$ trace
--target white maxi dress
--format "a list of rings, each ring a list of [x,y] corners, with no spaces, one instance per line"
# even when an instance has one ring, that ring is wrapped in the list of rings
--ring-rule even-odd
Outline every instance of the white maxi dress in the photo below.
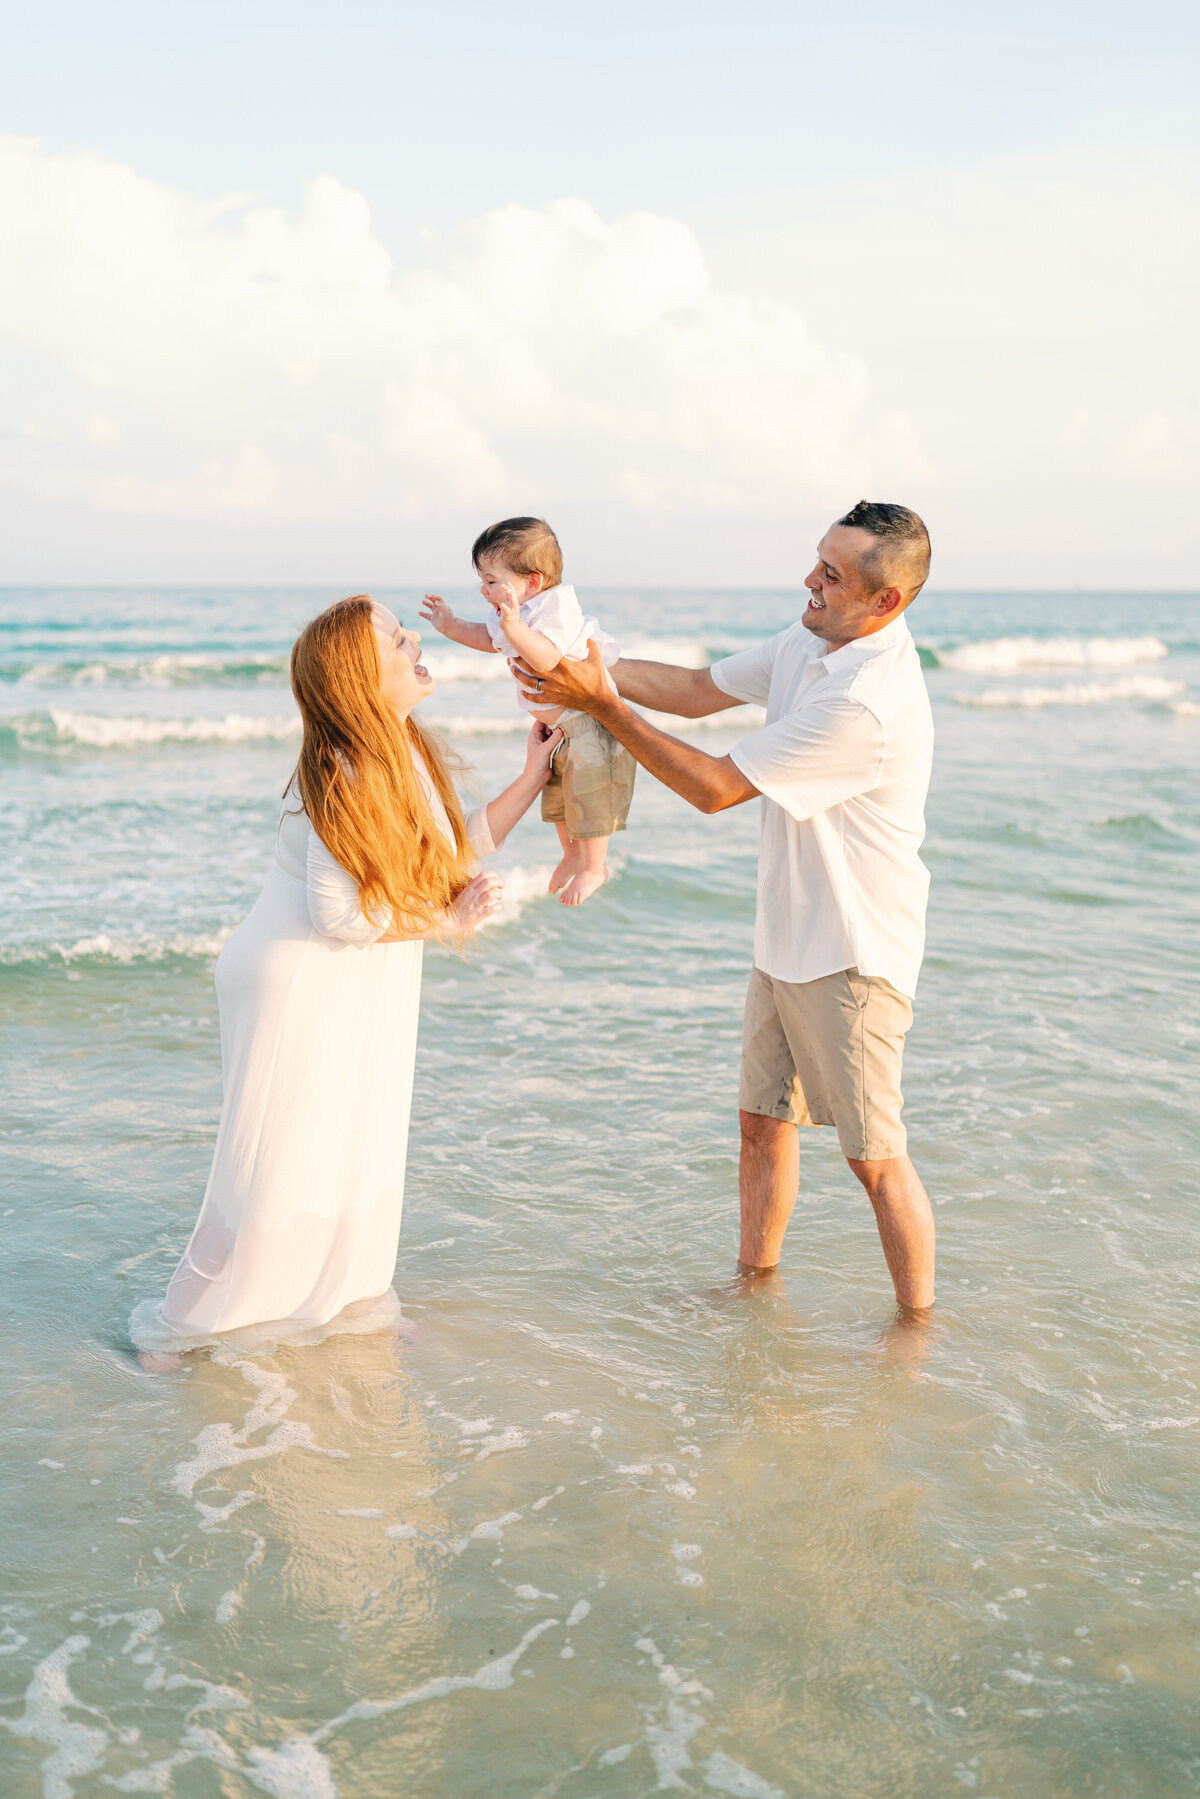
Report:
[[[162,1301],[139,1304],[130,1320],[130,1336],[140,1349],[182,1349],[265,1325],[273,1337],[293,1337],[322,1329],[370,1330],[395,1319],[400,1309],[391,1288],[401,1220],[423,957],[422,941],[379,943],[384,928],[363,914],[355,884],[321,842],[293,792],[285,803],[273,867],[251,912],[228,940],[216,963],[224,1096],[213,1163],[197,1224]],[[467,818],[468,841],[478,855],[493,851],[484,807]],[[433,817],[449,840],[454,836],[444,807],[418,756],[418,768]]]

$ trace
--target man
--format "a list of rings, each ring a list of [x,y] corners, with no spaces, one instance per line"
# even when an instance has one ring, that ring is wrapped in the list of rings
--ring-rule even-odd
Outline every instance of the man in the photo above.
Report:
[[[647,770],[703,812],[712,813],[762,797],[762,817],[754,959],[746,1005],[740,1088],[741,1274],[755,1278],[776,1268],[798,1187],[798,1125],[834,1125],[844,1154],[872,1204],[897,1300],[906,1310],[925,1311],[934,1298],[934,1226],[929,1200],[907,1152],[900,1083],[902,1055],[923,949],[928,875],[919,859],[932,754],[932,718],[917,651],[903,615],[928,576],[930,539],[918,515],[899,505],[861,501],[825,533],[806,585],[810,597],[801,621],[758,646],[700,670],[622,659],[613,666],[614,693],[595,645],[587,663],[562,661],[549,675],[520,671],[553,702],[592,714]],[[657,729],[630,708],[628,701],[685,717],[702,717],[745,701],[766,706],[766,723],[723,757],[712,756]]]

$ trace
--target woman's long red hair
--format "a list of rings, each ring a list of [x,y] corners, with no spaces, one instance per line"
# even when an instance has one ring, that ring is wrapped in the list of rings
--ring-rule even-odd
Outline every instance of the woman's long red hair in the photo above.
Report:
[[[449,774],[445,750],[410,717],[401,722],[380,693],[381,667],[370,596],[360,595],[335,603],[303,628],[291,652],[291,685],[303,719],[303,740],[293,780],[312,826],[334,858],[355,879],[364,913],[403,934],[425,933],[445,920],[440,916],[471,879],[472,854],[467,844],[462,810]],[[452,846],[433,819],[412,757],[418,751],[448,814],[454,834]]]

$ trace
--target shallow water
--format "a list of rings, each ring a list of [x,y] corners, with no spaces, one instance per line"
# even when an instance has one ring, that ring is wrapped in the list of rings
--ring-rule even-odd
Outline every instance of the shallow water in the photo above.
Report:
[[[749,1298],[724,1291],[735,1250],[737,1044],[752,932],[754,809],[704,820],[643,778],[611,885],[574,915],[539,894],[554,857],[548,829],[528,820],[503,855],[511,902],[468,960],[428,955],[405,1219],[395,1283],[414,1333],[192,1359],[174,1376],[143,1376],[123,1334],[133,1303],[162,1289],[199,1204],[220,1100],[212,957],[262,879],[295,740],[282,663],[293,628],[328,595],[10,592],[0,597],[0,795],[8,901],[0,928],[4,1093],[1,1274],[8,1342],[0,1681],[0,1790],[16,1795],[520,1796],[642,1795],[669,1789],[742,1795],[1181,1795],[1197,1789],[1200,1381],[1195,1153],[1200,599],[930,596],[913,614],[937,714],[938,760],[930,808],[931,940],[905,1072],[911,1146],[936,1203],[940,1239],[937,1322],[923,1335],[897,1327],[870,1214],[825,1132],[803,1143],[803,1191],[778,1279]],[[586,595],[629,643],[695,662],[789,622],[793,595]],[[434,647],[447,680],[430,706],[494,788],[521,757],[508,689]],[[701,739],[718,750],[747,725],[734,717]]]

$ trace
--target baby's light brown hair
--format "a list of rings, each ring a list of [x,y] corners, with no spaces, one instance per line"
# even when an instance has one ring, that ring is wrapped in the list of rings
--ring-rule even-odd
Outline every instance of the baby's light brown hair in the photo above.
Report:
[[[478,571],[481,560],[497,558],[516,574],[526,576],[541,573],[545,589],[561,583],[563,563],[561,550],[554,532],[545,520],[532,517],[518,517],[497,522],[483,531],[472,546],[472,562]]]

